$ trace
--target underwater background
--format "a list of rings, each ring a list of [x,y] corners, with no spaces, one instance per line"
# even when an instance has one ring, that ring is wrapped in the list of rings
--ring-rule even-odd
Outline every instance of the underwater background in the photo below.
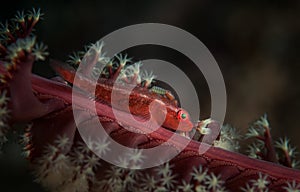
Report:
[[[39,39],[49,46],[50,58],[65,61],[73,51],[83,50],[83,46],[96,41],[105,35],[113,31],[126,26],[139,23],[163,23],[176,26],[190,32],[204,43],[213,55],[218,63],[223,74],[227,90],[227,110],[225,122],[232,125],[244,134],[249,124],[267,112],[274,138],[287,136],[298,149],[300,148],[300,132],[298,123],[300,112],[300,85],[300,59],[299,55],[300,47],[300,1],[274,1],[270,3],[258,1],[245,2],[225,1],[157,1],[91,1],[55,1],[41,2],[24,0],[26,1],[8,1],[0,7],[0,20],[4,21],[14,16],[16,12],[29,9],[33,7],[38,8],[44,13],[43,20],[37,25],[35,33]],[[21,148],[17,143],[18,138],[12,135],[10,141],[5,147],[4,152],[0,157],[0,169],[1,191],[17,191],[21,190],[36,191],[44,191],[39,185],[34,183],[34,179],[29,172],[27,163],[21,155]],[[210,94],[204,78],[200,72],[195,72],[191,66],[192,62],[178,52],[163,47],[146,45],[128,49],[126,52],[137,60],[153,58],[166,60],[180,67],[193,80],[199,95],[201,110],[201,119],[208,118],[210,113]],[[48,65],[37,63],[34,67],[34,72],[46,77],[53,77],[54,73]]]

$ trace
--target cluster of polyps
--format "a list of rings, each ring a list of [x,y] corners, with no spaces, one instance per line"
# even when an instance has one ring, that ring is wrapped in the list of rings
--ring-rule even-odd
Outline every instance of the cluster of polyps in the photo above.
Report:
[[[113,58],[107,57],[105,52],[103,51],[104,43],[99,41],[87,47],[88,51],[84,52],[76,52],[72,54],[67,62],[72,66],[76,68],[88,68],[92,63],[92,70],[85,74],[90,77],[96,79],[100,77],[115,80],[119,83],[126,84],[126,83],[131,84],[138,85],[146,88],[150,88],[153,86],[153,82],[156,77],[152,72],[142,71],[141,69],[142,63],[141,61],[133,62],[132,58],[130,58],[125,54],[119,54],[114,56]],[[84,66],[79,66],[80,65],[86,65]]]
[[[72,121],[72,111],[68,108],[70,104],[70,87],[39,77],[31,75],[31,67],[35,59],[43,59],[45,55],[43,51],[45,47],[38,45],[34,49],[35,39],[30,34],[32,28],[39,19],[40,12],[34,10],[26,14],[20,12],[13,21],[19,23],[19,28],[13,30],[6,24],[1,27],[1,35],[5,35],[0,44],[0,71],[1,75],[0,94],[0,132],[1,142],[6,139],[3,135],[8,127],[7,120],[9,113],[13,118],[12,123],[19,121],[23,123],[33,119],[33,124],[26,129],[26,133],[23,137],[26,153],[33,165],[38,182],[53,191],[136,191],[140,190],[149,191],[226,191],[225,187],[247,191],[259,190],[264,191],[276,189],[288,191],[299,191],[299,172],[270,163],[262,161],[253,160],[242,155],[218,149],[214,147],[203,156],[197,153],[199,143],[191,141],[195,147],[183,151],[180,157],[174,159],[174,161],[150,170],[135,171],[112,166],[104,162],[91,151],[89,147],[93,145],[99,153],[109,153],[109,144],[104,140],[97,142],[83,142],[80,138]],[[115,74],[120,74],[123,82],[135,80],[146,88],[152,83],[153,75],[140,75],[140,62],[126,67],[128,60],[126,56],[118,56],[115,63],[109,58],[102,75],[114,78]],[[249,130],[248,137],[260,140],[261,146],[255,146],[256,150],[250,150],[251,153],[255,152],[256,157],[273,160],[277,158],[272,147],[269,124],[264,116]],[[295,148],[290,145],[288,139],[282,139],[274,144],[282,153],[278,163],[293,166],[297,164],[290,160],[295,157]],[[117,142],[121,140],[141,142],[140,137],[129,137],[114,119],[110,119],[100,115],[96,117],[106,122],[110,129],[115,129],[114,134],[117,138]],[[232,129],[224,129],[221,134],[221,139],[215,146],[232,146],[231,140],[235,138]],[[163,129],[162,134],[149,136],[149,140],[138,144],[145,144],[149,147],[153,147],[165,141],[167,131]],[[119,160],[124,165],[141,162],[144,158],[137,152]],[[97,54],[102,46],[95,45],[93,49]],[[155,88],[156,91],[165,94],[164,90]],[[204,133],[211,132],[206,129],[198,129]],[[182,162],[184,162],[189,169],[183,169]],[[30,103],[29,107],[23,107],[25,103]],[[234,171],[237,167],[240,169],[238,174]],[[42,113],[36,109],[45,109]],[[260,148],[266,146],[266,152]],[[181,143],[175,143],[174,148]],[[35,95],[31,87],[35,88]],[[78,62],[82,58],[76,58]],[[227,180],[223,181],[224,175]]]

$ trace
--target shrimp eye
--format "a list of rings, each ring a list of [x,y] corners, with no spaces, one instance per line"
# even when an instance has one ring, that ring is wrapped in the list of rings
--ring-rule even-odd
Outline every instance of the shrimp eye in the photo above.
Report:
[[[181,110],[179,110],[177,114],[177,118],[180,119],[184,119],[188,116]]]

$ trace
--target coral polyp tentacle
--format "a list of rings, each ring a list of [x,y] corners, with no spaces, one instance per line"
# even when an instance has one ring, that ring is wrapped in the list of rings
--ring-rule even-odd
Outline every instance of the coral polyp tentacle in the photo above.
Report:
[[[102,51],[104,45],[103,41],[98,41],[95,43],[90,45],[88,48],[95,50],[99,55],[103,52]]]
[[[147,71],[144,71],[142,74],[142,82],[144,87],[149,88],[152,82],[156,77],[153,73],[152,70],[149,74]]]
[[[121,72],[123,68],[124,68],[127,63],[131,62],[131,58],[128,58],[126,54],[124,56],[121,54],[117,55],[116,56],[116,57],[119,62],[118,61],[118,66],[113,76],[112,75],[112,80],[116,80]]]

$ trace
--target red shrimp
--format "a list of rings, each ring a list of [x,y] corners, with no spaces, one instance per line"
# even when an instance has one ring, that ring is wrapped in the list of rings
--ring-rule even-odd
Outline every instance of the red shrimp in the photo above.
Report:
[[[151,113],[154,117],[154,119],[158,119],[165,115],[165,119],[162,125],[165,128],[186,132],[190,132],[195,125],[191,122],[189,114],[183,109],[178,107],[173,101],[156,93],[149,91],[146,87],[136,86],[131,92],[129,97],[129,108],[130,112],[134,115],[140,116],[149,119],[150,115],[150,104],[154,101],[157,101],[157,103],[161,103],[165,106],[166,110],[166,115],[160,110],[155,111]],[[70,66],[62,62],[52,61],[51,64],[52,68],[66,81],[72,84],[75,77],[75,73],[77,75],[76,82],[77,86],[82,90],[88,93],[92,93],[92,91],[95,91],[95,96],[96,101],[103,102],[107,104],[107,105],[111,105],[111,96],[114,84],[114,79],[99,78],[96,84],[91,80],[80,73],[76,73],[76,70]],[[117,98],[113,98],[117,100],[117,104],[113,106],[122,111],[126,111],[128,108],[128,106],[124,106],[126,97],[128,98],[127,92],[129,91],[126,85],[117,84],[117,87],[115,84],[114,90],[117,94]]]

